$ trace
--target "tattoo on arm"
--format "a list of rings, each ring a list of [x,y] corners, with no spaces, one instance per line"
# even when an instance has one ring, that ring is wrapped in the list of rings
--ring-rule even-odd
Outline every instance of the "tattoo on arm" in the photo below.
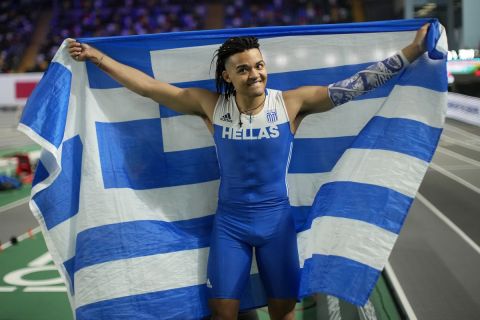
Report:
[[[400,54],[395,54],[395,55],[376,63],[357,73],[351,77],[344,80],[339,81],[328,86],[328,93],[331,100],[335,106],[343,104],[384,84],[401,71],[408,64],[408,60]]]

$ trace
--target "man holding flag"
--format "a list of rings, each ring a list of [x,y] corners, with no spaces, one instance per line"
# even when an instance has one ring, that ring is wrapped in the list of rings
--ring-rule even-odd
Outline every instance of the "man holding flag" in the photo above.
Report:
[[[300,283],[300,272],[295,225],[291,214],[286,179],[292,151],[293,137],[303,118],[310,114],[328,111],[334,107],[343,104],[384,84],[426,51],[425,40],[429,24],[419,29],[412,43],[393,56],[374,64],[346,79],[324,86],[304,86],[284,91],[267,89],[267,69],[257,39],[253,37],[234,37],[227,40],[216,52],[216,92],[200,88],[182,88],[157,80],[134,68],[118,62],[94,47],[69,39],[68,47],[71,57],[78,61],[90,61],[125,87],[142,96],[147,97],[179,113],[201,116],[214,138],[220,169],[220,185],[218,206],[213,225],[206,282],[213,319],[235,319],[240,307],[240,300],[249,277],[254,247],[260,276],[267,293],[269,312],[272,319],[292,319]]]

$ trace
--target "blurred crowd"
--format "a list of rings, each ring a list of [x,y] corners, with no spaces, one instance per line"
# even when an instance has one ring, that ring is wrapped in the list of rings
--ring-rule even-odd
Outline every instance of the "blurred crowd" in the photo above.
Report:
[[[38,11],[32,10],[38,2],[33,0],[18,0],[16,1],[0,1],[0,72],[10,72],[13,68],[19,64],[25,50],[28,45],[34,30],[35,24],[38,17]]]
[[[49,31],[36,57],[34,66],[26,71],[45,71],[63,39],[67,38],[111,36],[206,29],[207,20],[213,18],[208,16],[208,6],[214,4],[222,6],[222,19],[224,28],[312,24],[343,22],[352,21],[349,0],[234,0],[218,2],[211,2],[188,0],[125,0],[121,1],[111,0],[9,0],[0,2],[0,53],[0,72],[11,72],[16,70],[23,53],[31,40],[32,33],[35,28],[40,11],[51,10],[53,16],[50,20]]]
[[[347,22],[351,21],[351,12],[348,0],[318,0],[314,1],[302,0],[295,1],[277,0],[269,1],[247,0],[235,0],[228,1],[225,7],[225,17],[224,24],[225,28],[255,27],[266,26],[299,25]]]
[[[30,71],[44,71],[53,57],[64,38],[115,36],[167,32],[204,29],[206,13],[206,6],[202,4],[197,4],[192,0],[183,1],[161,0],[123,0],[120,6],[117,0],[78,0],[76,1],[62,1],[55,7],[47,42],[43,45],[36,62],[35,67]]]

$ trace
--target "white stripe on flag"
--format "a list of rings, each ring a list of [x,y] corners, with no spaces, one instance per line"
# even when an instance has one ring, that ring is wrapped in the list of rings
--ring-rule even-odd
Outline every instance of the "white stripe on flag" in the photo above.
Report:
[[[288,174],[289,198],[292,206],[311,206],[318,191],[323,184],[329,181],[330,173],[329,172],[325,173],[314,173]]]
[[[181,116],[164,118],[161,119],[162,127],[163,148],[165,152],[189,150],[197,148],[212,147],[214,144],[213,138],[206,125],[200,117],[191,115],[185,115]],[[191,134],[185,134],[185,132],[189,132]]]
[[[104,122],[114,122],[131,121],[141,119],[160,118],[159,104],[149,98],[139,95],[124,87],[119,88],[105,89],[95,89],[87,88],[90,97],[88,107],[92,111],[92,115],[95,117],[95,121]]]
[[[348,149],[334,167],[331,177],[331,181],[350,181],[377,185],[392,189],[413,198],[425,172],[428,167],[428,163],[417,158],[406,155],[401,153],[383,150],[363,149]],[[385,171],[388,170],[388,175]]]
[[[268,38],[260,40],[260,48],[266,61],[269,74],[284,72],[314,69],[370,62],[384,59],[410,43],[415,31],[407,31],[405,32],[371,33],[359,33],[354,36],[347,34],[299,36]],[[151,58],[154,77],[159,80],[174,83],[212,79],[214,75],[214,67],[210,72],[210,65],[214,52],[221,44],[151,51]],[[286,45],[291,48],[297,48],[291,56],[285,52]],[[348,52],[343,55],[334,54],[340,46],[347,49],[341,52]]]
[[[113,261],[86,267],[75,273],[76,308],[95,302],[134,295],[192,286],[206,283],[206,268],[209,248],[193,249],[168,253]],[[253,257],[250,274],[258,274],[257,263]],[[152,266],[161,266],[161,270],[159,267],[152,268]]]
[[[400,153],[385,150],[363,149],[348,149],[332,171],[327,173],[289,174],[288,176],[289,194],[291,205],[296,206],[311,206],[318,191],[323,184],[336,181],[349,181],[370,184],[388,188],[399,192],[413,198],[423,173],[427,170],[428,163],[413,157]],[[358,159],[363,159],[363,161],[358,161]],[[386,174],[387,169],[389,174]]]
[[[331,255],[338,256],[357,261],[378,270],[383,268],[385,260],[392,248],[397,237],[397,235],[379,227],[362,221],[345,218],[327,216],[323,216],[315,219],[312,223],[312,228],[298,234],[299,253],[301,265],[314,254]]]
[[[323,138],[347,136],[353,136],[358,135],[370,119],[375,115],[387,118],[397,118],[408,119],[418,121],[430,126],[438,128],[442,127],[442,114],[438,112],[438,106],[446,104],[447,94],[415,86],[401,86],[397,85],[392,91],[388,98],[381,98],[358,100],[349,102],[324,113],[319,113],[307,116],[302,122],[294,138]],[[351,112],[355,109],[362,112]]]

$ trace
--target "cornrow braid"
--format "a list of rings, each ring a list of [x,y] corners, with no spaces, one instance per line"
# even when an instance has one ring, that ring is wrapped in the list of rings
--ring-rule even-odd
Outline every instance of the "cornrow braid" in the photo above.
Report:
[[[224,94],[227,101],[229,96],[235,93],[235,90],[233,84],[226,82],[223,78],[222,74],[225,69],[226,71],[225,64],[227,59],[231,56],[237,53],[243,52],[250,49],[259,49],[259,44],[257,38],[253,36],[248,36],[244,37],[234,37],[230,38],[223,43],[220,48],[216,50],[213,57],[212,62],[216,59],[216,68],[215,77],[216,89],[219,94]]]

